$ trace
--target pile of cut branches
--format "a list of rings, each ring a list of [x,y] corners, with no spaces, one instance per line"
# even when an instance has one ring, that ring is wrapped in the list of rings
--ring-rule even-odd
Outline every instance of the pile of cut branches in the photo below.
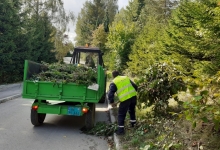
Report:
[[[42,62],[43,66],[42,72],[41,72],[38,74],[34,74],[31,79],[34,81],[47,81],[57,83],[61,83],[59,82],[66,83],[71,83],[82,84],[87,86],[97,82],[97,71],[94,69],[83,66],[78,66],[71,64],[66,64],[54,63],[50,64]]]
[[[117,124],[113,123],[109,124],[105,122],[97,122],[95,126],[90,130],[81,129],[83,132],[84,133],[92,135],[101,136],[109,136],[113,135],[113,134],[117,128]]]

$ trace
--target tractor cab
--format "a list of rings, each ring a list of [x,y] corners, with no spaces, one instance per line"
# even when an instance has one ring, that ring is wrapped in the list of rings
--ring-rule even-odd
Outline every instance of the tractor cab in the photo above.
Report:
[[[103,67],[104,69],[104,63],[102,57],[103,54],[99,48],[83,47],[77,47],[73,49],[75,50],[74,51],[70,62],[71,64],[82,65],[93,68],[97,68],[98,66],[99,65]]]

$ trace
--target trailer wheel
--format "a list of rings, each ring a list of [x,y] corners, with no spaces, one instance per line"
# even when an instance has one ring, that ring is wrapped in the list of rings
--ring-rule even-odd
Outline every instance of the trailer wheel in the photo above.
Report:
[[[45,120],[46,114],[38,113],[37,110],[31,109],[31,123],[35,126],[39,126],[43,124],[44,120]],[[38,101],[39,100],[35,100],[34,103],[37,103]],[[46,103],[46,100],[43,100],[41,101]]]
[[[86,130],[89,130],[94,127],[95,121],[95,103],[90,103],[88,104],[89,108],[90,108],[85,117],[85,126]]]
[[[34,126],[38,126],[42,125],[45,119],[46,115],[46,114],[39,113],[35,110],[32,109],[31,112],[31,122]]]

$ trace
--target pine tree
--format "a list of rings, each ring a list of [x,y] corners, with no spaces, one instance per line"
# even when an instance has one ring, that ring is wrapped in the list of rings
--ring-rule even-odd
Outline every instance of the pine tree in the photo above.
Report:
[[[169,23],[169,27],[167,30],[167,37],[164,43],[164,47],[166,48],[166,53],[170,55],[175,55],[175,54],[180,56],[186,60],[188,60],[188,64],[192,64],[191,71],[195,69],[198,75],[203,72],[215,73],[220,68],[219,64],[220,60],[220,52],[219,50],[220,46],[219,39],[220,35],[219,31],[220,27],[220,20],[217,18],[220,18],[220,10],[218,4],[217,6],[217,1],[201,0],[192,1],[188,1],[184,0],[180,4],[176,10],[175,10]],[[181,63],[181,60],[178,61]]]
[[[131,22],[131,23],[126,25],[121,21],[117,22],[113,22],[112,26],[110,26],[110,30],[108,35],[107,37],[107,41],[106,46],[110,51],[108,55],[112,57],[107,64],[110,66],[113,66],[109,69],[125,70],[123,69],[127,68],[127,63],[129,60],[129,58],[128,57],[131,51],[131,46],[133,45],[135,37],[136,30],[135,28],[135,24]]]
[[[102,23],[97,29],[93,31],[93,35],[92,33],[93,39],[91,43],[93,45],[91,46],[98,47],[104,52],[105,52],[105,44],[107,40],[107,33],[105,31],[104,26]]]
[[[141,9],[141,11],[137,10],[136,13],[136,22],[135,22],[137,30],[138,33],[133,46],[132,47],[132,51],[130,55],[129,54],[130,62],[129,60],[128,65],[129,73],[130,71],[133,75],[137,75],[141,76],[145,74],[146,73],[146,69],[155,63],[162,61],[165,61],[163,55],[162,48],[160,45],[160,41],[163,37],[164,31],[165,26],[166,28],[166,19],[169,19],[169,15],[165,13],[165,11],[169,11],[168,4],[171,3],[167,0],[155,1],[157,0],[145,0],[145,1],[141,3],[141,2],[137,0],[132,3],[139,9]]]
[[[159,22],[154,16],[148,16],[148,23],[145,25],[140,34],[136,39],[132,48],[132,51],[130,55],[129,56],[130,61],[126,63],[128,63],[128,67],[129,71],[132,75],[143,76],[146,74],[146,69],[150,67],[152,65],[163,60],[163,52],[162,54],[160,43],[159,45],[160,38],[163,34],[163,29],[164,25]]]
[[[112,69],[124,70],[128,67],[126,63],[130,61],[129,59],[129,55],[131,52],[132,46],[138,33],[139,27],[137,23],[138,18],[140,14],[141,10],[144,6],[144,1],[140,0],[134,0],[136,1],[131,1],[128,6],[124,9],[120,10],[119,14],[116,15],[114,21],[110,27],[109,33],[107,38],[108,40],[106,44],[106,48],[110,50],[108,55],[113,57],[112,58],[108,58],[107,63],[108,66]]]
[[[0,79],[0,83],[5,82],[10,82],[13,78],[11,75],[13,70],[17,69],[15,65],[14,66],[13,58],[18,57],[20,57],[17,55],[22,55],[16,53],[17,46],[15,42],[19,35],[20,25],[20,19],[19,15],[20,5],[19,0],[14,0],[13,2],[6,0],[2,0],[0,3],[0,51],[0,74],[1,78]]]
[[[51,51],[55,49],[53,41],[51,41],[53,34],[52,35],[53,29],[53,27],[51,23],[48,19],[47,15],[45,12],[45,16],[39,17],[40,18],[35,18],[35,16],[32,16],[32,19],[29,25],[33,26],[32,27],[32,31],[31,34],[33,35],[32,42],[32,46],[33,46],[31,55],[33,56],[32,59],[32,61],[40,62],[42,61],[50,63],[50,62],[54,62],[56,61],[55,57],[55,53]],[[37,19],[37,21],[35,20]]]
[[[92,39],[92,35],[93,31],[97,29],[101,23],[102,24],[105,23],[106,32],[109,25],[113,20],[114,16],[116,13],[118,8],[117,5],[117,1],[111,0],[106,1],[100,0],[94,0],[92,1],[86,1],[77,18],[76,29],[75,31],[77,35],[75,39],[76,41],[76,45],[82,46],[86,44],[87,43],[91,43]]]
[[[32,44],[33,48],[32,51],[33,61],[42,62],[40,61],[51,62],[57,61],[56,60],[55,54],[56,56],[60,51],[60,47],[56,47],[56,45],[54,45],[55,41],[61,40],[59,39],[61,38],[57,36],[61,33],[63,34],[62,37],[67,29],[67,25],[69,22],[74,20],[74,16],[70,11],[70,14],[66,14],[66,13],[63,6],[63,1],[61,0],[48,0],[44,1],[40,0],[23,0],[24,2],[24,9],[27,13],[28,11],[29,18],[30,18],[28,22],[30,27],[32,28],[27,28],[27,32],[29,32],[32,36]],[[65,43],[61,42],[64,47]],[[56,30],[53,29],[55,28]]]

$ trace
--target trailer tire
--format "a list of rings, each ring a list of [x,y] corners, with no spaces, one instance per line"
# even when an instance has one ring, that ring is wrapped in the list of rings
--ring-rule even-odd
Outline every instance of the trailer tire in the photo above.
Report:
[[[45,119],[46,115],[46,114],[39,113],[35,110],[32,109],[31,112],[31,122],[34,126],[38,126],[42,125]]]
[[[89,130],[93,128],[95,123],[95,103],[89,103],[88,105],[90,109],[89,110],[86,114],[85,117],[85,126],[86,130]]]

